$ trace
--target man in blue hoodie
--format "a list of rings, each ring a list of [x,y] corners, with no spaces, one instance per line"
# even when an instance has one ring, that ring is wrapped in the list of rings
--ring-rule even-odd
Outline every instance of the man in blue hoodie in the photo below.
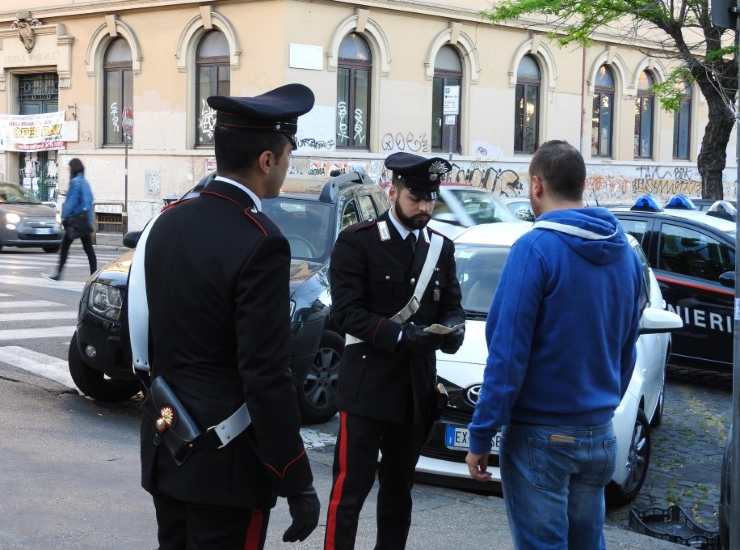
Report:
[[[493,435],[502,429],[500,468],[509,522],[517,549],[603,549],[604,488],[611,478],[615,465],[616,443],[611,419],[630,381],[635,362],[635,348],[641,312],[641,272],[639,263],[615,217],[604,208],[584,208],[582,197],[587,173],[581,154],[563,140],[542,144],[530,163],[530,198],[537,220],[532,230],[519,239],[511,250],[488,316],[486,331],[489,353],[480,397],[470,427],[470,451],[466,460],[473,478],[488,480],[487,464]]]

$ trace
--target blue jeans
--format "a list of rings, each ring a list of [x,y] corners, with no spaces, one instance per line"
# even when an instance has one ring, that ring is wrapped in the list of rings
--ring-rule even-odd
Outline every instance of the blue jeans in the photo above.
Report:
[[[605,511],[604,488],[613,475],[616,457],[616,439],[610,422],[599,426],[554,426],[513,424],[504,428],[501,444],[500,465],[505,503],[516,550],[603,550],[605,546],[603,531]]]

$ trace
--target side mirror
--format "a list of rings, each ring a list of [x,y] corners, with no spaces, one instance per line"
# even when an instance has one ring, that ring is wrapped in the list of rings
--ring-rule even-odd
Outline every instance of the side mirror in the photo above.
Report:
[[[127,232],[123,239],[123,245],[128,248],[135,249],[142,232],[140,231]]]
[[[666,310],[648,307],[643,312],[640,324],[640,334],[654,334],[674,331],[683,328],[683,320],[676,314]]]
[[[728,271],[723,273],[719,277],[719,282],[724,286],[730,288],[735,288],[735,284],[736,280],[734,271]]]

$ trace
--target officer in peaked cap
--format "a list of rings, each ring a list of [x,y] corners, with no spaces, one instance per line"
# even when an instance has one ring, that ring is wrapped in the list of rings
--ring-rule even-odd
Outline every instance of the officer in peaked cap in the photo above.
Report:
[[[289,244],[276,225],[262,212],[261,199],[278,195],[295,145],[298,117],[313,108],[314,96],[307,87],[293,83],[256,97],[209,97],[208,104],[218,111],[215,132],[217,175],[200,194],[167,207],[143,233],[133,261],[129,307],[134,365],[149,364],[152,383],[147,395],[141,432],[142,486],[153,495],[158,522],[160,550],[252,550],[263,548],[269,515],[278,495],[287,498],[293,522],[283,536],[283,541],[305,540],[317,525],[320,510],[309,463],[299,432],[299,408],[289,369]],[[189,446],[178,447],[178,416],[189,415],[202,433]],[[138,271],[143,265],[148,322],[133,292]],[[166,408],[156,401],[162,379],[181,404],[180,410],[171,399]],[[149,323],[148,358],[138,335],[144,321]]]
[[[340,412],[340,428],[333,467],[334,479],[328,511],[324,550],[348,550],[353,549],[360,511],[378,473],[379,480],[377,534],[376,550],[399,550],[405,547],[411,519],[411,491],[415,466],[434,419],[444,404],[444,396],[436,386],[435,351],[440,349],[447,353],[456,353],[464,338],[464,316],[460,301],[461,294],[456,275],[453,242],[427,228],[441,182],[452,167],[442,158],[427,158],[405,153],[397,153],[387,158],[386,165],[393,173],[390,210],[375,220],[350,226],[340,234],[331,258],[330,273],[333,318],[341,331],[346,334],[346,346],[341,360],[337,392],[337,405]],[[447,325],[442,334],[426,330],[434,324]],[[379,466],[377,460],[379,451],[383,454]]]

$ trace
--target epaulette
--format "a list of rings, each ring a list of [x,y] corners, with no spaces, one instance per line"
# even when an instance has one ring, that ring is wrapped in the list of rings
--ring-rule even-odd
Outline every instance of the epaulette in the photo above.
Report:
[[[350,232],[355,232],[373,227],[376,225],[377,221],[378,220],[372,219],[356,223],[349,226],[344,230]]]

